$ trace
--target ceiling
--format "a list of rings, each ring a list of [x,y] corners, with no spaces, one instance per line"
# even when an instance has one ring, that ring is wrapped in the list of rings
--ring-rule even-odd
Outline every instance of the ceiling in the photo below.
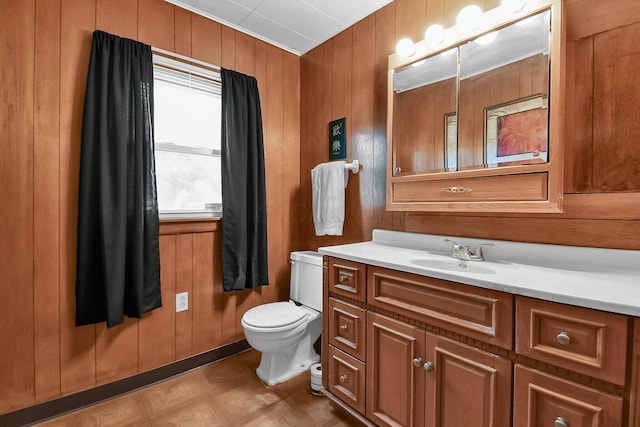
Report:
[[[394,0],[164,0],[166,1],[226,25],[298,55],[304,54]]]

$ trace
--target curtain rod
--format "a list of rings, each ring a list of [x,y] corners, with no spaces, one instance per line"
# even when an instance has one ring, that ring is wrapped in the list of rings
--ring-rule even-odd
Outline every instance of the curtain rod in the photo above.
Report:
[[[151,47],[152,52],[158,53],[167,56],[182,60],[182,61],[189,62],[203,66],[214,70],[219,72],[221,69],[221,67],[213,64],[207,63],[207,62],[192,58],[159,48],[152,46]]]

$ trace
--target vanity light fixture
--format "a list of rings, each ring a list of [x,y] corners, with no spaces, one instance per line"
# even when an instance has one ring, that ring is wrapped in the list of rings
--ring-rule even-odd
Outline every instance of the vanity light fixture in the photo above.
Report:
[[[526,4],[526,0],[502,0],[501,2],[501,6],[513,13],[515,13],[523,9]]]
[[[415,46],[411,39],[407,38],[403,38],[397,43],[396,48],[396,53],[403,57],[408,57],[412,56],[415,52]]]
[[[482,24],[483,12],[479,6],[475,5],[470,5],[463,8],[458,14],[456,20],[456,24],[462,31],[467,32],[471,32],[479,28]]]
[[[432,45],[438,45],[444,42],[445,38],[445,30],[443,26],[438,24],[433,24],[426,29],[424,37],[426,41]]]

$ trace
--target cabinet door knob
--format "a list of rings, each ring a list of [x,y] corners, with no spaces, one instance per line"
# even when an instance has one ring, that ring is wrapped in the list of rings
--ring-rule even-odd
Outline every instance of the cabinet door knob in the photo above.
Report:
[[[414,367],[420,367],[422,364],[422,359],[420,357],[413,359],[413,363]]]
[[[563,417],[557,417],[555,421],[554,422],[554,427],[568,427],[568,425],[566,421]]]
[[[347,380],[348,377],[347,374],[342,374],[344,375],[340,375],[339,380],[342,384],[343,383]]]
[[[557,342],[562,345],[569,345],[571,342],[571,338],[566,332],[562,331],[557,336]]]
[[[341,273],[339,276],[339,282],[342,283],[348,281],[349,276],[347,274]]]
[[[339,328],[342,330],[346,331],[348,329],[348,325],[344,324],[342,326],[341,324]]]
[[[433,362],[429,361],[424,363],[423,368],[425,371],[429,372],[434,370],[434,367]]]

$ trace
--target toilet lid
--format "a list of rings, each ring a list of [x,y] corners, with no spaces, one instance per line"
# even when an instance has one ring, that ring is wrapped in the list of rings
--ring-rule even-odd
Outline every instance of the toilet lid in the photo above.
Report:
[[[303,319],[308,313],[298,307],[294,304],[287,302],[276,302],[257,306],[246,312],[243,317],[243,321],[248,325],[259,328],[271,328],[282,327],[296,323]]]

